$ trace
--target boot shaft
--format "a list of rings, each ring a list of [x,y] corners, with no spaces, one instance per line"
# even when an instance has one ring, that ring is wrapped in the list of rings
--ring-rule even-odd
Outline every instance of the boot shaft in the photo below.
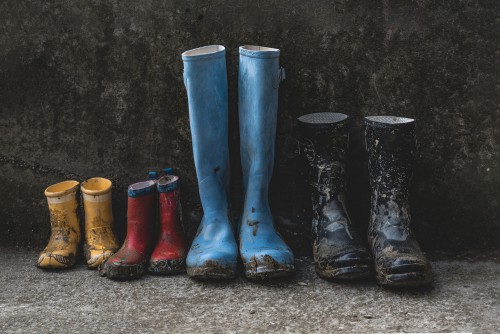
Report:
[[[114,222],[112,210],[112,182],[108,179],[96,177],[89,179],[82,183],[81,188],[83,200],[85,216],[85,226],[86,230],[101,228],[111,228]]]
[[[386,116],[373,116],[365,118],[365,133],[366,147],[368,155],[368,165],[370,182],[372,189],[382,195],[390,197],[407,197],[410,183],[413,171],[413,164],[416,151],[415,123],[413,119],[400,117]]]
[[[180,200],[179,177],[172,175],[168,175],[159,179],[157,185],[159,204],[159,208],[160,238],[167,236],[175,236],[183,238],[182,234]]]
[[[127,229],[127,234],[125,242],[127,243],[128,247],[133,248],[141,252],[147,252],[152,240],[154,229],[157,206],[157,194],[155,185],[155,181],[150,180],[146,181],[140,182],[131,185],[128,189]]]
[[[240,151],[243,174],[243,184],[246,191],[249,175],[264,174],[268,176],[268,183],[274,166],[275,144],[279,85],[282,78],[279,63],[279,56],[280,52],[278,49],[256,46],[240,46],[238,93],[239,106]]]
[[[188,97],[190,124],[194,157],[197,175],[199,183],[209,176],[215,175],[224,188],[228,187],[229,175],[228,123],[228,91],[225,52],[225,47],[218,45],[213,45],[187,51],[182,54],[184,66],[184,81]]]
[[[319,196],[323,196],[326,200],[333,199],[337,199],[339,195],[343,195],[346,189],[346,163],[348,148],[349,137],[348,132],[348,116],[343,114],[335,113],[315,113],[302,116],[298,119],[299,129],[299,153],[302,169],[305,171],[304,176],[309,187],[313,194],[313,202]]]
[[[373,116],[365,118],[365,135],[368,158],[368,164],[370,183],[372,191],[371,202],[371,213],[369,229],[369,236],[379,230],[389,234],[402,235],[398,238],[411,234],[410,222],[409,188],[412,175],[413,164],[416,151],[415,124],[414,119],[390,116]]]
[[[79,240],[80,236],[80,227],[78,214],[77,212],[78,208],[77,193],[79,182],[75,181],[64,181],[48,187],[45,192],[47,199],[50,215],[50,222],[52,231],[58,229],[62,229],[75,238],[75,240]]]

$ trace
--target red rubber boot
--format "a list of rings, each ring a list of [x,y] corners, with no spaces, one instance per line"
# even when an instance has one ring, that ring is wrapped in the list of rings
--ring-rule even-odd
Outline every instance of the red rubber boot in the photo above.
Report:
[[[180,218],[179,187],[179,177],[172,175],[166,175],[157,180],[157,186],[159,201],[159,215],[160,231],[156,245],[149,262],[148,271],[155,274],[172,274],[184,272],[185,268],[185,260],[187,249]]]
[[[100,267],[100,274],[114,280],[128,280],[138,278],[142,276],[146,270],[147,260],[152,248],[156,206],[156,185],[155,181],[149,180],[148,181],[140,182],[131,185],[128,189],[127,231],[127,236],[121,248]]]

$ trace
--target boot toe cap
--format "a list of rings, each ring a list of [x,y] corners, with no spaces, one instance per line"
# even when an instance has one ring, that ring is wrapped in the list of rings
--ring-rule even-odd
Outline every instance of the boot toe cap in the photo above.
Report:
[[[101,264],[105,262],[112,256],[113,256],[114,252],[104,252],[100,251],[102,252],[93,252],[87,260],[87,266],[92,269],[96,268]]]
[[[295,269],[294,264],[294,257],[292,252],[288,249],[283,250],[266,249],[256,252],[242,252],[242,257],[244,264],[246,277],[250,279],[261,280],[270,278],[288,276],[294,273]]]
[[[71,254],[56,252],[42,252],[39,257],[37,264],[38,268],[53,269],[61,269],[68,268],[73,266],[75,262],[75,255]]]
[[[377,265],[377,281],[382,285],[387,286],[402,287],[421,286],[430,284],[433,280],[431,267],[428,261],[424,258],[417,258],[401,257],[384,263],[381,265]]]
[[[188,254],[186,261],[188,275],[197,278],[234,278],[236,275],[237,259],[236,253],[231,252],[213,251],[208,251],[206,252],[197,252],[197,254]]]
[[[369,253],[364,250],[358,250],[331,257],[325,257],[316,259],[315,263],[316,265],[316,271],[321,277],[329,279],[350,280],[364,278],[373,274],[373,262]]]

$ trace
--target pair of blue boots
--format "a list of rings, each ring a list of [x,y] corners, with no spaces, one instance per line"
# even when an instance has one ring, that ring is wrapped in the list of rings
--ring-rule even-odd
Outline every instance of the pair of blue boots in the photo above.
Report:
[[[234,278],[237,274],[238,248],[229,217],[227,191],[229,180],[228,117],[228,90],[225,55],[225,47],[218,45],[211,45],[187,51],[182,54],[184,65],[184,82],[187,90],[193,150],[201,200],[204,214],[186,260],[188,276],[198,278]],[[283,77],[279,62],[279,50],[260,46],[241,46],[239,50],[239,119],[241,160],[243,173],[244,209],[238,228],[239,250],[247,278],[257,280],[289,275],[294,272],[294,255],[275,230],[268,200],[268,189],[274,165],[275,141],[279,85]]]

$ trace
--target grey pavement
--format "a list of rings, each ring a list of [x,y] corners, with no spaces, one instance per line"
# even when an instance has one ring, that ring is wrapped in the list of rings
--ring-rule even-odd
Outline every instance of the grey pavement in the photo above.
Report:
[[[56,272],[43,271],[34,266],[37,253],[30,250],[0,249],[0,333],[154,333],[159,332],[212,333],[317,332],[321,333],[442,332],[498,333],[500,329],[500,263],[491,261],[433,261],[436,278],[433,288],[422,291],[397,291],[384,289],[369,281],[352,284],[341,284],[325,281],[315,275],[310,259],[306,258],[297,259],[298,272],[293,278],[266,284],[251,283],[242,277],[232,281],[215,283],[193,280],[184,275],[166,277],[146,276],[133,282],[117,282],[102,278],[82,265],[66,271]]]

